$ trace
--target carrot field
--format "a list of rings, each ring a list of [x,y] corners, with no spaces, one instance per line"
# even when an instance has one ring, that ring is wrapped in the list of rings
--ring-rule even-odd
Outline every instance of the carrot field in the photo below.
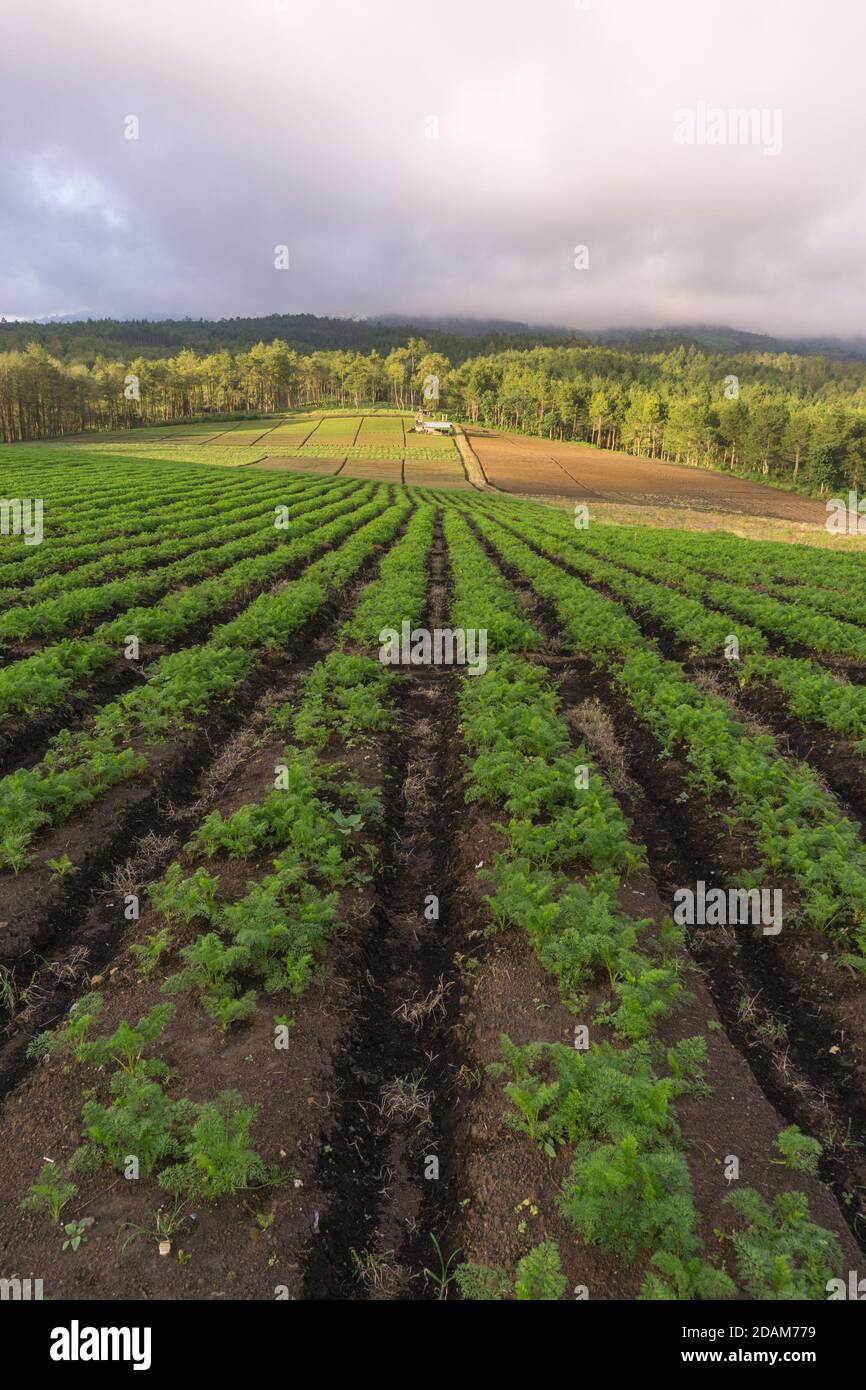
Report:
[[[825,1300],[861,1259],[866,1231],[866,845],[866,580],[860,553],[705,533],[609,525],[480,486],[464,473],[452,441],[412,440],[401,415],[256,421],[138,440],[6,446],[0,521],[0,1242],[5,1270],[40,1271],[47,1299]]]

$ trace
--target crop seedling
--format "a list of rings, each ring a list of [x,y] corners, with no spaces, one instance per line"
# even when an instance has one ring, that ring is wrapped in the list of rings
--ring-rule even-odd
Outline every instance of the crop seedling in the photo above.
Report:
[[[462,1301],[503,1301],[508,1295],[511,1287],[506,1271],[502,1268],[462,1262],[455,1271],[455,1279]]]
[[[85,1218],[81,1220],[64,1224],[63,1229],[65,1236],[62,1246],[63,1250],[77,1251],[83,1242],[87,1241],[87,1222]]]
[[[563,1297],[567,1282],[561,1271],[559,1248],[552,1242],[542,1242],[518,1262],[513,1287],[505,1270],[500,1267],[468,1263],[459,1264],[453,1276],[464,1301],[499,1301],[512,1298],[518,1301],[559,1301]]]
[[[559,1249],[553,1242],[542,1242],[518,1263],[515,1280],[515,1298],[519,1301],[557,1301],[561,1299],[566,1287],[566,1280],[561,1271]]]
[[[143,979],[148,979],[153,973],[163,956],[171,950],[173,939],[171,930],[167,925],[148,935],[143,943],[133,943],[130,948],[132,954],[136,960]]]
[[[456,1278],[456,1270],[452,1268],[459,1255],[459,1251],[453,1252],[450,1256],[446,1257],[439,1241],[435,1234],[431,1233],[431,1240],[436,1256],[437,1270],[432,1270],[425,1267],[424,1274],[434,1285],[437,1290],[437,1297],[439,1301],[447,1300],[450,1287]]]
[[[87,1043],[87,1035],[98,1019],[103,1009],[103,997],[97,993],[91,993],[76,1001],[70,1008],[66,1024],[58,1030],[44,1032],[37,1035],[28,1046],[26,1055],[37,1060],[47,1056],[70,1054],[77,1060],[83,1060],[83,1051]]]
[[[216,913],[216,892],[219,880],[202,868],[197,869],[190,877],[184,879],[179,864],[171,865],[161,882],[151,886],[148,892],[155,909],[163,914],[169,922],[176,918],[188,923],[199,916],[210,922]]]
[[[160,1038],[174,1014],[174,1006],[170,1004],[157,1004],[132,1027],[124,1019],[113,1035],[82,1041],[77,1049],[77,1060],[102,1067],[112,1063],[130,1075],[165,1075],[169,1069],[159,1059],[145,1060],[143,1055],[145,1050]]]
[[[745,1225],[729,1235],[736,1254],[738,1278],[749,1297],[760,1300],[825,1299],[828,1281],[839,1274],[843,1262],[838,1240],[834,1233],[818,1226],[809,1220],[809,1203],[800,1192],[783,1192],[769,1204],[754,1189],[742,1189],[725,1198]]]
[[[691,1256],[695,1243],[694,1228],[696,1220],[686,1163],[681,1153],[666,1143],[642,1150],[632,1135],[626,1135],[619,1143],[581,1148],[562,1192],[561,1207],[583,1239],[595,1241],[631,1264],[639,1251],[657,1246],[681,1257]]]
[[[791,1125],[780,1133],[775,1143],[782,1157],[773,1161],[796,1171],[811,1173],[817,1172],[818,1163],[822,1153],[822,1147],[819,1141],[802,1133],[797,1125]]]
[[[74,1183],[64,1180],[63,1170],[57,1164],[46,1162],[20,1205],[23,1209],[38,1212],[45,1211],[49,1214],[52,1225],[57,1225],[63,1208],[76,1193],[77,1189]]]
[[[159,1176],[159,1184],[177,1195],[182,1194],[192,1200],[211,1200],[246,1188],[262,1186],[278,1180],[278,1175],[268,1169],[250,1145],[250,1131],[256,1112],[254,1108],[244,1106],[238,1092],[223,1092],[212,1101],[201,1106],[183,1147],[185,1162],[168,1167]]]
[[[53,858],[46,861],[48,866],[51,870],[51,877],[57,879],[77,872],[77,871],[72,861],[66,853],[58,858]]]
[[[94,1172],[107,1163],[122,1172],[129,1154],[137,1158],[141,1174],[146,1177],[164,1160],[179,1155],[195,1108],[187,1101],[170,1099],[159,1082],[140,1074],[118,1071],[112,1078],[110,1087],[112,1099],[108,1106],[94,1100],[86,1100],[82,1114],[82,1131],[85,1142],[74,1154],[70,1165],[75,1171]]]
[[[638,1296],[642,1301],[685,1301],[718,1300],[733,1296],[737,1289],[725,1270],[696,1255],[688,1259],[683,1259],[669,1252],[659,1251],[651,1258],[649,1270],[645,1278]]]

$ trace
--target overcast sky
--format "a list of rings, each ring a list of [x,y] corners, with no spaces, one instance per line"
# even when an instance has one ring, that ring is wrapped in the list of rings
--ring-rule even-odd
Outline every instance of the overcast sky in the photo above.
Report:
[[[0,315],[222,316],[275,312],[457,314],[565,324],[576,328],[715,322],[774,334],[866,332],[866,82],[866,6],[862,0],[141,0],[14,0],[3,8],[0,98]],[[730,110],[763,111],[764,127],[731,144]],[[289,269],[275,269],[276,247],[288,246]]]

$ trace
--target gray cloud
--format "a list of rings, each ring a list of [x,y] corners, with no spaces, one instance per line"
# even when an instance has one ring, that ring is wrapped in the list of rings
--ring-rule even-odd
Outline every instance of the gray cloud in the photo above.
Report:
[[[0,312],[13,317],[56,313],[220,316],[271,312],[469,314],[563,323],[579,327],[716,321],[758,331],[854,333],[866,329],[866,285],[861,250],[866,230],[866,128],[860,58],[866,38],[866,13],[858,0],[653,0],[591,0],[587,11],[571,0],[431,0],[406,6],[405,0],[183,0],[119,6],[112,0],[30,0],[4,18],[4,72],[0,95]],[[676,144],[674,112],[705,108],[781,111],[781,151],[768,156],[760,145]],[[274,269],[274,247],[290,247],[290,270]],[[589,270],[574,269],[574,247],[589,246]],[[140,139],[123,138],[128,116],[140,121]]]

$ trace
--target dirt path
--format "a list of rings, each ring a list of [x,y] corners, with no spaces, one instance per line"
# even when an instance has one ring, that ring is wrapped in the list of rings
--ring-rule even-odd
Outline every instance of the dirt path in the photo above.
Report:
[[[455,441],[462,460],[467,479],[472,485],[481,490],[490,490],[490,486],[475,452],[462,426],[456,425],[455,430]]]
[[[317,1299],[414,1299],[434,1296],[423,1269],[438,1265],[433,1238],[449,1249],[457,1202],[450,1095],[459,1058],[453,1034],[455,984],[453,958],[461,938],[452,867],[461,784],[454,761],[457,744],[455,674],[450,667],[409,668],[400,729],[387,743],[384,787],[386,812],[375,913],[359,928],[340,973],[346,981],[354,1022],[342,1046],[336,1081],[339,1104],[316,1175],[328,1208],[309,1256],[303,1297]],[[427,627],[443,626],[449,601],[444,542],[439,529],[433,543]]]

